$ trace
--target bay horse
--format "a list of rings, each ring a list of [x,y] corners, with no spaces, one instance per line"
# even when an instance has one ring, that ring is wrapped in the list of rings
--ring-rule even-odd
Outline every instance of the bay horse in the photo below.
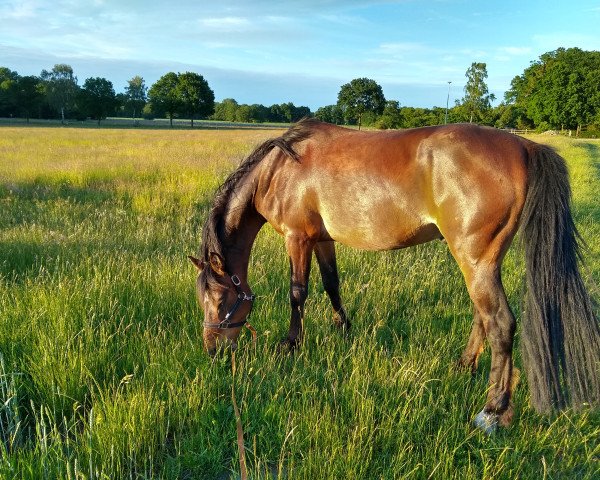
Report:
[[[487,432],[512,421],[513,341],[516,325],[501,280],[501,262],[520,226],[525,246],[527,291],[522,330],[522,355],[534,408],[541,413],[584,404],[597,404],[600,398],[600,327],[578,268],[580,240],[571,214],[569,177],[565,162],[553,149],[500,130],[468,124],[429,127],[399,131],[369,132],[352,130],[305,118],[280,136],[258,146],[218,189],[202,232],[200,258],[189,257],[198,269],[197,296],[204,313],[204,346],[211,355],[220,341],[234,345],[255,300],[247,281],[250,252],[259,230],[267,222],[284,237],[291,268],[290,285],[291,320],[285,346],[296,347],[301,337],[312,253],[316,256],[325,289],[333,305],[335,323],[342,328],[350,327],[340,296],[334,241],[359,249],[386,250],[403,248],[443,238],[460,268],[475,311],[471,332],[459,364],[474,371],[486,337],[492,352],[487,401],[474,422]]]

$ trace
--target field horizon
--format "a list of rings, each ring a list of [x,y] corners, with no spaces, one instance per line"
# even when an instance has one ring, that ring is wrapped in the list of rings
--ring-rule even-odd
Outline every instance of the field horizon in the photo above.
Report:
[[[250,322],[259,332],[256,346],[244,332],[237,354],[237,371],[233,378],[227,355],[211,360],[202,349],[202,315],[195,298],[195,269],[186,256],[198,252],[201,230],[215,189],[246,155],[263,140],[277,135],[278,130],[91,129],[0,126],[0,478],[112,479],[116,478],[207,479],[239,478],[235,417],[229,394],[232,381],[241,413],[250,478],[391,478],[560,478],[595,479],[600,475],[600,413],[596,410],[570,411],[541,417],[529,406],[527,382],[523,377],[514,397],[516,415],[512,426],[489,437],[474,428],[471,421],[484,404],[490,363],[487,348],[474,377],[454,367],[467,340],[473,312],[460,271],[444,243],[435,242],[396,252],[363,252],[338,246],[341,291],[353,328],[347,336],[333,328],[331,308],[313,263],[302,347],[293,355],[276,355],[277,342],[287,334],[289,269],[282,239],[268,225],[261,230],[252,253],[248,280],[257,298]],[[600,141],[543,136],[527,137],[552,146],[567,159],[572,180],[575,221],[586,244],[584,276],[594,299],[600,296],[600,206]],[[503,282],[517,322],[516,367],[521,367],[518,339],[524,289],[523,251],[516,240],[503,264]]]

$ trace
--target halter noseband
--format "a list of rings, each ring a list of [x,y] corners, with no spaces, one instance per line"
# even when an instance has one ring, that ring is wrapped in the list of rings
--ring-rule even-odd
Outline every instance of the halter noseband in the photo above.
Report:
[[[225,316],[223,320],[218,323],[209,323],[205,322],[203,323],[204,327],[223,329],[229,329],[244,326],[247,322],[247,317],[240,321],[231,324],[230,319],[240,307],[243,301],[248,301],[253,302],[255,298],[254,294],[247,295],[241,288],[241,283],[239,277],[234,274],[230,278],[237,292],[237,298],[234,304]]]

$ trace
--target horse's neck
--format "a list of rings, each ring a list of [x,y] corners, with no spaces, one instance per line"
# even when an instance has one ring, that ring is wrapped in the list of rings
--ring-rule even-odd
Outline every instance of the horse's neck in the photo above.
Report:
[[[226,261],[232,275],[235,274],[246,279],[250,253],[256,237],[265,220],[256,210],[254,203],[254,195],[256,187],[252,173],[232,195],[224,215],[224,233],[223,244]]]

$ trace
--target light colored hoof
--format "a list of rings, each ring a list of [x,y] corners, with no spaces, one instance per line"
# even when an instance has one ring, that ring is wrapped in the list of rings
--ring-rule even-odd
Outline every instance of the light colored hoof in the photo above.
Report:
[[[493,413],[488,413],[483,410],[478,413],[474,420],[474,425],[485,433],[489,435],[494,433],[497,427],[498,423],[498,415]]]

